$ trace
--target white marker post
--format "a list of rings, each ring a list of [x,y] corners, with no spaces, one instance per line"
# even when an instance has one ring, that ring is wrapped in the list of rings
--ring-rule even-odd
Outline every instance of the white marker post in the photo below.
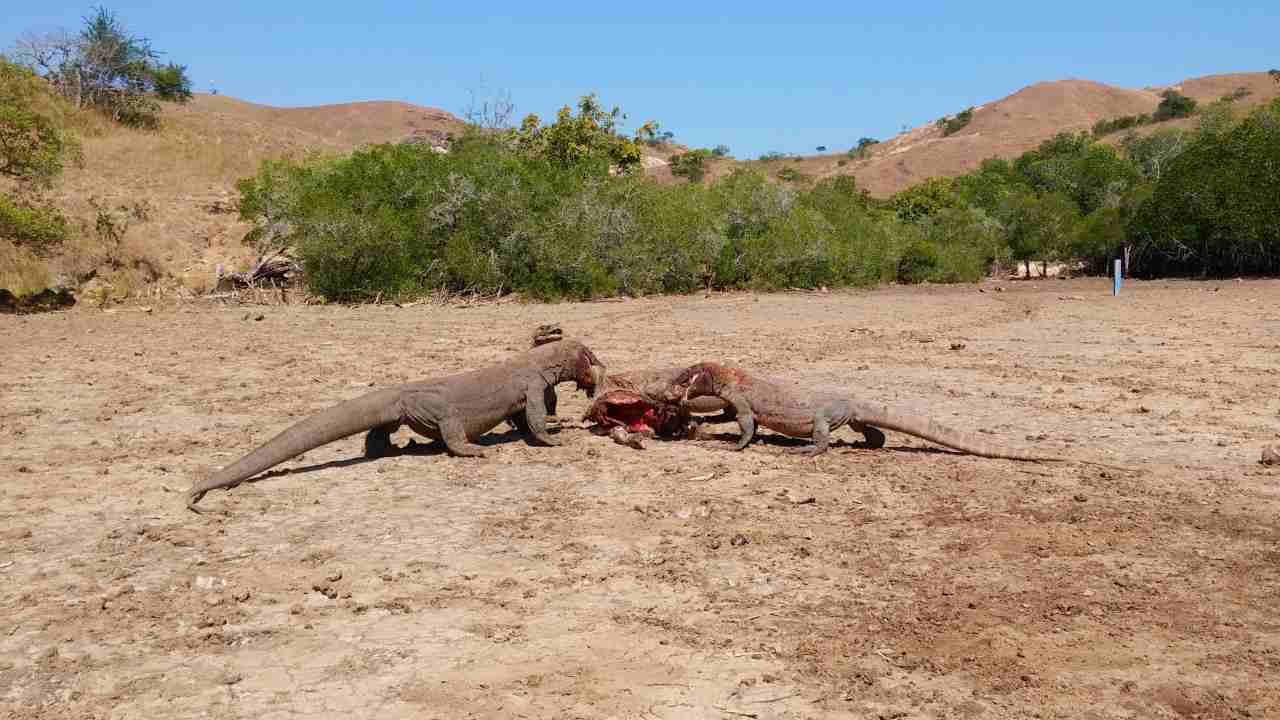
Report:
[[[1120,292],[1122,281],[1122,260],[1117,258],[1114,263],[1113,296],[1118,296]]]

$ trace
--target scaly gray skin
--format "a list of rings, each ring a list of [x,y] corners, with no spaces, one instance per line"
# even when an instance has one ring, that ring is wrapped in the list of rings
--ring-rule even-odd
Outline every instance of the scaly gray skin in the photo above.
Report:
[[[367,430],[365,454],[374,458],[391,450],[390,436],[405,424],[424,437],[443,442],[449,453],[464,457],[483,457],[486,450],[472,441],[508,419],[529,438],[549,446],[561,443],[546,432],[547,410],[555,411],[555,384],[572,381],[592,397],[596,385],[604,376],[604,367],[588,347],[576,341],[565,340],[534,348],[492,366],[455,375],[378,390],[331,407],[293,425],[257,449],[192,486],[186,499],[189,510],[211,489],[230,488],[282,462],[335,440]]]
[[[815,444],[791,451],[814,456],[829,449],[831,431],[846,425],[863,434],[869,447],[880,448],[886,439],[879,428],[901,432],[979,457],[1025,461],[1076,462],[1107,467],[1118,467],[1089,461],[1027,453],[1002,447],[971,433],[952,428],[925,416],[909,414],[883,404],[860,401],[850,397],[807,391],[774,379],[747,373],[741,369],[704,361],[688,368],[678,376],[663,395],[668,399],[716,396],[730,403],[736,412],[741,434],[735,449],[742,450],[752,441],[758,424],[787,436],[813,439]]]

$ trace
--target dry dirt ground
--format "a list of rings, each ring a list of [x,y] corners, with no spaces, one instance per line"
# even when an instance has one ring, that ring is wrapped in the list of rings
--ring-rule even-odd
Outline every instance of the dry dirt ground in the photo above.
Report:
[[[1026,718],[1280,718],[1280,472],[1256,461],[1280,429],[1280,281],[1130,283],[1118,300],[1100,280],[907,289],[824,294],[726,295],[560,305],[227,308],[191,305],[0,318],[0,717],[19,718]],[[376,386],[464,370],[523,349],[533,326],[557,320],[617,370],[716,358],[902,403],[1015,445],[1134,466],[1140,473],[990,460],[944,452],[898,434],[881,451],[842,445],[816,460],[783,453],[790,442],[768,436],[740,454],[727,450],[735,426],[718,426],[711,441],[651,443],[639,452],[566,423],[563,447],[535,448],[502,431],[487,437],[492,456],[477,461],[421,452],[365,462],[358,437],[336,442],[285,465],[290,472],[204,498],[202,517],[182,508],[182,492],[199,473],[233,460],[302,416]],[[587,402],[562,385],[560,416],[575,419]]]

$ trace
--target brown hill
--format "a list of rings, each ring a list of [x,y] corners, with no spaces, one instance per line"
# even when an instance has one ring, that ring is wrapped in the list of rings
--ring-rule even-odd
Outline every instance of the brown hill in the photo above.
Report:
[[[163,129],[155,133],[112,125],[87,112],[78,117],[84,148],[84,166],[69,169],[57,183],[54,200],[83,227],[52,267],[52,278],[29,277],[25,285],[64,281],[105,265],[120,267],[111,280],[121,295],[160,278],[169,283],[200,291],[211,281],[213,268],[221,261],[233,269],[250,258],[241,240],[249,228],[234,212],[235,181],[255,173],[264,159],[301,156],[305,152],[346,153],[361,145],[460,130],[463,121],[442,110],[400,102],[365,102],[290,108],[265,106],[225,96],[199,94],[188,105],[164,105]],[[97,204],[129,225],[119,246],[103,243],[94,228]]]
[[[876,196],[886,196],[931,177],[959,175],[977,168],[983,160],[992,157],[1013,158],[1060,132],[1089,130],[1099,120],[1155,111],[1165,86],[1134,90],[1091,81],[1075,79],[1036,83],[1002,99],[974,107],[972,121],[960,131],[948,137],[933,123],[907,131],[875,146],[867,158],[854,160],[843,154],[820,155],[771,162],[723,163],[716,166],[714,176],[722,176],[738,165],[756,165],[775,175],[784,166],[792,167],[807,176],[814,178],[854,174],[860,186]],[[1234,104],[1243,108],[1280,96],[1280,86],[1265,73],[1236,73],[1195,78],[1171,87],[1203,103],[1210,103],[1241,88],[1250,92]],[[1144,127],[1145,133],[1171,124]],[[1194,123],[1193,119],[1174,123],[1184,125]]]
[[[220,116],[233,122],[251,122],[265,128],[286,128],[314,135],[319,143],[347,149],[363,144],[396,141],[410,135],[453,131],[462,127],[461,119],[440,109],[393,101],[372,101],[289,108],[261,105],[229,97],[201,94],[186,106],[174,110],[171,114]]]

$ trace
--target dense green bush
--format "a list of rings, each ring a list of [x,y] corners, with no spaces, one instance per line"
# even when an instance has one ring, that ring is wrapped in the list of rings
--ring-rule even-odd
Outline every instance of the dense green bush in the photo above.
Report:
[[[313,291],[341,301],[446,291],[516,292],[542,299],[690,292],[701,287],[706,272],[716,288],[775,288],[865,285],[886,282],[951,282],[980,280],[997,261],[1037,262],[1083,260],[1092,271],[1106,271],[1110,259],[1130,249],[1137,272],[1274,272],[1280,252],[1280,189],[1274,169],[1280,162],[1280,108],[1255,113],[1242,122],[1220,112],[1200,128],[1125,140],[1121,151],[1084,134],[1060,134],[1014,160],[987,159],[976,171],[954,179],[931,179],[885,200],[871,199],[848,175],[802,184],[781,183],[759,171],[740,168],[716,182],[663,185],[628,169],[631,145],[592,134],[614,132],[580,119],[584,116],[616,117],[591,104],[577,118],[566,112],[549,128],[528,122],[515,132],[465,132],[445,154],[417,145],[378,145],[345,157],[264,163],[257,176],[240,182],[242,215],[255,226],[247,239],[263,248],[294,245]]]
[[[1271,106],[1254,112],[1226,132],[1203,133],[1170,162],[1148,200],[1140,206],[1127,233],[1136,250],[1135,271],[1148,276],[1175,274],[1210,275],[1280,273],[1280,174],[1275,169],[1280,166],[1280,101],[1274,101]]]
[[[61,212],[42,196],[69,163],[77,163],[81,160],[79,141],[66,131],[55,115],[38,109],[49,104],[49,87],[30,70],[7,62],[0,55],[0,173],[9,183],[0,196],[0,243],[19,247],[38,256],[48,255],[69,237],[68,222]]]
[[[1194,99],[1186,96],[1175,90],[1170,89],[1161,93],[1162,100],[1152,116],[1153,122],[1158,122],[1190,116],[1195,110],[1197,103]]]

